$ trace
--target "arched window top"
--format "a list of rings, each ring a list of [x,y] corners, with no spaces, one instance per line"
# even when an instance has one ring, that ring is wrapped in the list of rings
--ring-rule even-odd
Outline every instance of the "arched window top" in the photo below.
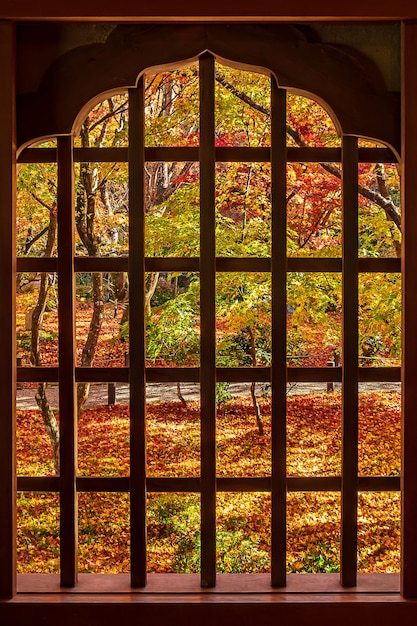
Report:
[[[271,118],[270,76],[257,72],[232,68],[216,62],[215,69],[215,146],[220,147],[270,147]],[[199,98],[198,65],[193,64],[179,69],[146,74],[144,84],[145,145],[150,147],[199,146]],[[339,121],[334,122],[330,114],[315,100],[305,95],[288,93],[287,106],[287,145],[303,147],[340,147]],[[122,147],[128,145],[129,108],[127,91],[116,95],[106,97],[93,107],[82,119],[82,132],[88,132],[88,144],[92,147]],[[81,147],[82,142],[79,133],[75,140],[75,147]]]
[[[299,29],[291,26],[230,26],[210,25],[156,26],[120,25],[113,30],[104,44],[94,44],[73,49],[60,57],[45,74],[37,92],[21,96],[18,123],[19,145],[28,144],[33,138],[70,133],[78,122],[105,94],[120,93],[123,89],[135,84],[138,77],[152,68],[156,71],[187,65],[206,50],[210,50],[220,63],[225,59],[233,67],[274,74],[280,86],[297,93],[310,94],[336,116],[343,134],[375,138],[399,151],[399,102],[396,95],[388,92],[377,70],[370,72],[368,59],[360,64],[356,54],[351,54],[344,48],[309,41]],[[52,109],[55,116],[48,115]]]

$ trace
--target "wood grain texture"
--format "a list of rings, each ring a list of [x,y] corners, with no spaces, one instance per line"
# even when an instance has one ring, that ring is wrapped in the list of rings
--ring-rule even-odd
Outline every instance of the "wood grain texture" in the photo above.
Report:
[[[342,367],[323,368],[311,367],[288,367],[287,372],[287,383],[313,383],[342,382]],[[107,383],[111,382],[124,383],[129,383],[129,370],[125,367],[103,368],[75,367],[75,379],[77,383],[89,382],[94,383]],[[271,377],[270,368],[256,367],[258,368],[244,367],[240,368],[216,368],[216,382],[242,383],[249,382],[270,382]],[[200,376],[198,368],[164,368],[152,367],[146,369],[146,381],[152,383],[199,382]],[[358,381],[365,383],[401,382],[401,367],[363,367],[358,369]],[[25,367],[17,367],[17,382],[58,382],[58,367]]]
[[[144,249],[145,242],[144,215],[144,89],[143,79],[140,79],[137,88],[129,91],[129,343],[130,365],[129,372],[130,394],[130,470],[131,580],[132,587],[143,587],[146,583],[146,389],[145,366],[145,313],[144,296],[145,292]]]
[[[267,257],[263,258],[249,257],[244,258],[230,257],[217,257],[215,262],[217,272],[271,272],[271,259]],[[75,272],[124,272],[128,270],[128,257],[75,257],[74,262]],[[342,259],[326,257],[320,258],[298,257],[290,257],[287,261],[287,272],[342,272]],[[199,268],[199,262],[198,257],[146,257],[145,262],[145,271],[154,271],[169,272],[173,271],[196,272]],[[359,272],[401,273],[401,258],[359,258]],[[57,258],[21,257],[17,259],[17,272],[57,272]]]
[[[216,162],[267,162],[271,160],[271,150],[267,147],[215,147]],[[287,147],[287,162],[341,162],[341,148],[309,147]],[[91,147],[89,148],[74,148],[74,162],[128,162],[128,147],[109,147],[97,148]],[[146,162],[159,161],[198,161],[198,147],[161,147],[145,147],[145,158]],[[56,163],[56,148],[26,148],[18,155],[18,163]],[[395,163],[397,159],[393,151],[388,148],[359,148],[358,156],[359,162],[374,163]]]
[[[198,574],[165,574],[155,573],[149,575],[147,589],[130,590],[128,574],[80,574],[77,590],[71,590],[70,594],[85,594],[110,592],[128,594],[132,599],[147,595],[166,593],[184,593],[214,598],[218,594],[262,594],[266,600],[267,594],[271,597],[283,597],[288,594],[309,593],[327,593],[333,595],[347,591],[342,588],[337,574],[289,574],[286,588],[271,588],[269,574],[219,574],[217,578],[218,583],[216,588],[201,589]],[[357,586],[347,592],[353,600],[358,593],[399,594],[399,574],[359,574]],[[60,593],[59,576],[53,574],[45,575],[30,575],[20,574],[18,578],[18,593]]]
[[[199,150],[200,170],[200,325],[201,332],[200,349],[201,436],[201,587],[214,587],[216,578],[216,315],[215,306],[216,284],[215,249],[215,149],[214,144],[215,136],[214,113],[214,57],[206,52],[200,58],[199,68],[200,90],[200,146]]]
[[[171,22],[189,20],[227,21],[231,20],[248,21],[309,21],[332,20],[336,21],[357,20],[384,20],[417,19],[417,7],[406,0],[399,0],[394,5],[386,0],[381,0],[376,4],[354,0],[336,3],[331,0],[316,0],[313,5],[309,0],[300,0],[296,5],[281,1],[265,0],[260,6],[248,1],[231,0],[226,4],[216,0],[208,5],[196,5],[189,0],[185,0],[179,5],[174,5],[166,0],[162,0],[156,5],[138,5],[135,0],[120,0],[116,6],[108,1],[91,0],[87,5],[80,0],[63,1],[58,4],[52,0],[44,0],[34,3],[27,0],[20,0],[18,4],[13,0],[3,0],[0,11],[0,19],[39,20],[51,19],[68,21],[83,20],[95,22],[99,20],[110,21],[148,21]]]
[[[417,248],[415,236],[417,229],[417,187],[415,183],[415,174],[417,166],[417,69],[415,61],[417,53],[417,24],[403,24],[402,37],[403,114],[402,143],[403,158],[402,165],[402,195],[403,237],[402,241],[403,279],[402,289],[403,325],[403,333],[402,424],[402,592],[405,597],[417,598],[417,578],[416,574],[417,552],[417,535],[416,531],[417,509],[417,426],[416,416],[417,396],[417,362],[414,357],[417,346],[417,326],[415,322],[415,314],[417,303]]]
[[[199,272],[199,257],[146,257],[145,262],[145,272]],[[128,272],[128,257],[121,257],[75,257],[74,262],[75,272]],[[217,257],[215,263],[217,272],[271,272],[271,259],[251,257],[244,258],[230,257]],[[287,272],[327,272],[340,273],[342,269],[342,259],[325,257],[321,258],[301,258],[292,257],[287,259]],[[359,258],[359,272],[366,273],[401,273],[401,258]],[[57,269],[57,258],[21,257],[17,259],[17,272],[45,272],[55,273]]]
[[[2,400],[2,406],[0,422],[0,569],[0,598],[8,598],[15,594],[15,573],[16,557],[15,550],[16,526],[15,443],[15,392],[16,388],[15,321],[15,219],[16,203],[15,196],[16,176],[15,157],[16,151],[15,132],[15,32],[13,24],[0,21],[0,78],[1,84],[0,113],[0,264],[2,270],[2,295],[0,305],[0,396]]]
[[[342,285],[343,317],[343,342],[342,353],[343,357],[342,378],[342,492],[341,513],[342,517],[341,528],[341,584],[346,587],[354,587],[356,583],[357,555],[358,448],[358,178],[357,139],[353,137],[344,137],[343,142],[343,265]]]
[[[75,626],[89,626],[93,625],[110,626],[117,624],[147,624],[153,626],[169,623],[174,625],[187,624],[197,624],[201,626],[225,625],[232,626],[270,626],[275,623],[308,626],[315,624],[336,624],[340,626],[368,626],[375,623],[379,626],[410,625],[416,622],[417,608],[413,600],[403,600],[398,593],[358,593],[348,595],[344,592],[331,594],[324,592],[308,593],[301,589],[298,593],[281,594],[237,593],[219,593],[214,595],[181,593],[175,590],[174,584],[166,593],[149,594],[139,597],[135,594],[111,593],[103,580],[101,593],[79,594],[48,593],[20,594],[11,602],[0,606],[0,616],[6,625],[23,626],[29,623],[37,623],[43,626]]]
[[[271,509],[271,583],[273,587],[281,587],[286,585],[286,406],[287,384],[286,350],[287,306],[286,288],[287,269],[286,186],[287,165],[286,160],[286,91],[278,87],[275,78],[271,78],[271,149],[272,163],[271,167],[272,223],[272,259],[271,263],[272,303],[271,394],[272,486]]]
[[[74,311],[75,295],[74,254],[74,171],[72,155],[72,136],[58,138],[58,174],[57,197],[58,223],[58,337],[59,360],[58,377],[59,389],[60,437],[60,539],[61,561],[61,584],[65,587],[73,587],[77,580],[77,548],[78,536],[77,525],[78,521],[76,484],[77,458],[77,429],[75,371],[75,315]]]
[[[308,35],[307,31],[292,25],[278,24],[248,25],[230,24],[226,26],[219,24],[157,24],[151,28],[135,23],[127,25],[119,24],[104,42],[76,48],[54,60],[48,72],[48,80],[43,81],[36,93],[22,93],[19,98],[18,140],[20,147],[40,137],[69,133],[78,127],[82,119],[106,92],[121,92],[134,85],[141,74],[153,67],[177,68],[184,59],[195,59],[206,50],[210,50],[219,60],[226,59],[250,70],[263,70],[276,76],[280,86],[292,90],[314,94],[334,112],[340,128],[345,134],[377,138],[393,148],[396,154],[400,151],[399,102],[398,94],[387,91],[383,80],[376,68],[371,71],[368,63],[360,64],[354,51],[350,52],[347,47],[325,44]]]
[[[241,477],[237,478],[225,477],[217,477],[217,488],[219,492],[235,493],[248,492],[271,492],[271,477]],[[177,492],[200,493],[200,478],[182,477],[165,477],[158,478],[150,477],[146,479],[147,492],[173,493]],[[293,492],[310,492],[341,491],[341,476],[331,476],[329,477],[290,477],[286,479],[287,490]],[[126,477],[77,477],[77,492],[107,492],[112,493],[129,492],[130,486],[130,479]],[[359,476],[358,481],[358,491],[385,492],[398,492],[400,488],[400,478],[396,476]],[[59,479],[55,477],[23,477],[18,477],[18,491],[55,492],[59,491]]]

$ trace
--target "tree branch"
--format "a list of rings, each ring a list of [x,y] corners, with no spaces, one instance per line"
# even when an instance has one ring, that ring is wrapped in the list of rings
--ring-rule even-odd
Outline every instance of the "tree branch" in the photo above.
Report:
[[[28,254],[31,248],[44,234],[48,232],[49,226],[44,227],[39,233],[30,240],[26,240],[24,251],[24,255]]]
[[[358,189],[360,195],[378,206],[384,210],[387,216],[401,232],[401,215],[400,210],[389,198],[385,197],[379,192],[370,189],[359,184]],[[233,85],[223,76],[217,70],[216,75],[216,81],[242,101],[255,110],[263,114],[270,116],[270,109],[258,103]],[[298,146],[303,147],[308,147],[299,132],[287,124],[286,129],[287,134],[293,139]],[[319,163],[324,170],[340,179],[343,177],[340,168],[334,164],[326,163]]]

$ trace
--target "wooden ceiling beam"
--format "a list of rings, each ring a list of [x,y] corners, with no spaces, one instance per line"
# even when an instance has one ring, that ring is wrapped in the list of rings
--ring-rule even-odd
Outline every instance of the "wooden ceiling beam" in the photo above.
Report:
[[[304,21],[341,21],[404,20],[417,19],[417,4],[411,0],[398,0],[394,3],[388,0],[379,0],[379,2],[363,2],[363,0],[353,0],[334,2],[334,0],[300,0],[296,3],[289,3],[283,0],[265,0],[258,4],[244,0],[230,0],[226,3],[221,0],[215,0],[208,4],[200,4],[192,0],[184,0],[180,3],[174,3],[170,0],[161,0],[157,3],[136,2],[138,0],[120,0],[116,3],[105,0],[91,0],[87,3],[83,0],[63,0],[59,3],[54,0],[18,0],[2,0],[0,10],[0,19],[31,20],[93,21],[97,20],[112,21],[163,21],[167,22],[184,21]]]

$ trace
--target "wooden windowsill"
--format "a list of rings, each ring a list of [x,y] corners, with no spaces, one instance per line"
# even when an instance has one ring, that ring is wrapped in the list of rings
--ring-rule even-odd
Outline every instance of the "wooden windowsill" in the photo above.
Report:
[[[0,601],[0,623],[15,626],[25,626],[29,623],[47,626],[108,626],[133,624],[155,626],[168,623],[172,626],[196,625],[205,626],[268,626],[272,624],[290,624],[294,626],[311,626],[315,624],[336,624],[340,626],[397,626],[417,623],[417,600],[404,599],[399,592],[399,575],[379,574],[359,575],[357,588],[344,589],[340,586],[338,574],[309,574],[289,575],[286,589],[271,589],[268,574],[219,575],[216,589],[201,589],[199,575],[163,574],[149,575],[146,589],[131,589],[128,574],[102,575],[80,574],[77,588],[60,588],[58,575],[27,574],[18,576],[18,593],[10,600]]]
[[[80,574],[77,586],[73,588],[64,588],[60,586],[59,574],[19,574],[18,579],[18,594],[54,594],[79,596],[83,594],[124,594],[135,598],[168,595],[194,595],[199,597],[228,595],[245,596],[281,597],[305,594],[311,595],[336,594],[355,596],[363,594],[387,594],[398,595],[400,591],[400,578],[398,574],[359,574],[357,587],[343,588],[340,584],[339,574],[293,574],[288,576],[286,588],[271,588],[269,574],[221,574],[217,576],[216,588],[201,588],[199,574],[149,574],[146,588],[131,588],[129,574]]]

